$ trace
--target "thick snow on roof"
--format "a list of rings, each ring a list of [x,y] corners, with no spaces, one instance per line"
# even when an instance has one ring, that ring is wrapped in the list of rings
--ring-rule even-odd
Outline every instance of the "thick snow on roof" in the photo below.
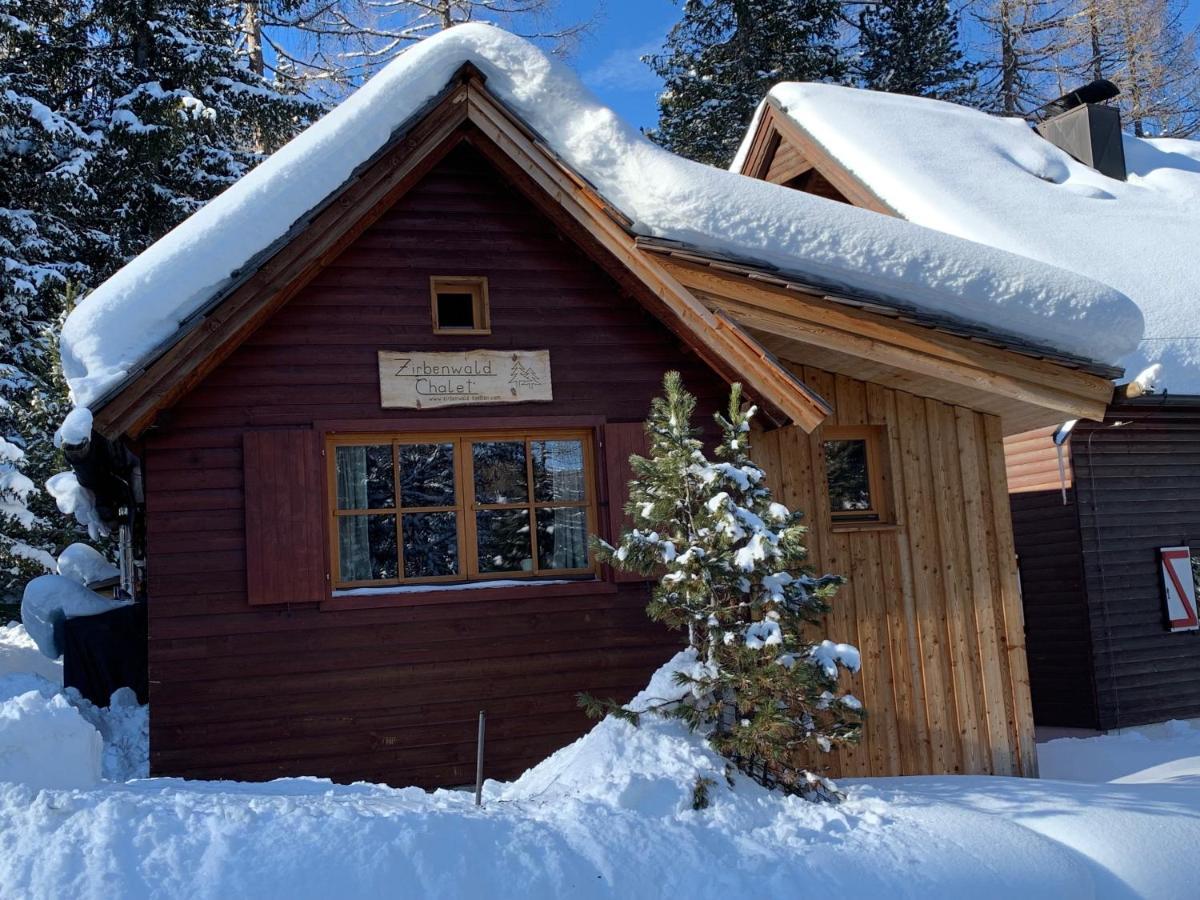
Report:
[[[1099,361],[1112,362],[1129,352],[1143,325],[1134,304],[1107,286],[1010,254],[681,159],[656,147],[600,103],[565,65],[552,60],[528,42],[492,27],[472,23],[454,28],[410,49],[334,110],[143,253],[86,298],[69,316],[62,333],[63,367],[77,405],[90,406],[156,353],[179,329],[184,321],[231,283],[233,273],[288,232],[290,226],[337,189],[407,121],[442,90],[459,66],[470,60],[487,75],[489,89],[547,141],[548,145],[633,221],[637,233],[669,238],[778,267],[828,283],[880,294],[1028,338]]]
[[[1200,142],[1124,137],[1128,182],[1115,181],[1078,162],[1035,133],[1020,119],[1000,118],[945,102],[818,84],[794,83],[778,85],[770,94],[787,115],[894,210],[912,222],[1043,261],[1109,284],[1136,301],[1145,319],[1144,341],[1121,361],[1131,378],[1155,361],[1164,364],[1164,387],[1176,393],[1200,393],[1200,269],[1194,260],[1200,236]]]

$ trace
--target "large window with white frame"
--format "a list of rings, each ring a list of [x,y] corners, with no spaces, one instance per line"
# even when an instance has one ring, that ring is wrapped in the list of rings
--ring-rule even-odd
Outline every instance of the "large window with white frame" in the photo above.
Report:
[[[587,543],[597,524],[592,439],[590,431],[502,431],[470,433],[330,436],[327,441],[332,519],[331,548],[334,588],[343,588],[498,579],[529,579],[589,575],[596,571]]]

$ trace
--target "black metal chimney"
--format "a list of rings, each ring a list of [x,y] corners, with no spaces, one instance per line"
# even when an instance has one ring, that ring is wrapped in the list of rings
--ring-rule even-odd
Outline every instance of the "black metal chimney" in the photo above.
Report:
[[[1048,103],[1037,111],[1042,118],[1034,125],[1038,133],[1077,160],[1111,178],[1123,181],[1127,178],[1119,109],[1105,104],[1119,94],[1119,89],[1107,79],[1097,79]]]

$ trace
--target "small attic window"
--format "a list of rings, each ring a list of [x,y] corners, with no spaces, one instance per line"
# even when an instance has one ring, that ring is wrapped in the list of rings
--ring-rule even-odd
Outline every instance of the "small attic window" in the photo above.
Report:
[[[490,319],[488,305],[487,278],[480,276],[433,276],[431,280],[431,294],[433,330],[435,334],[490,334]]]

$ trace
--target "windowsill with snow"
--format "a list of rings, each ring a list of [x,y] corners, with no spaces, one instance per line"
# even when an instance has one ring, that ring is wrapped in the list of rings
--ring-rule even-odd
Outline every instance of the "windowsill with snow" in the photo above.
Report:
[[[61,669],[40,654],[20,624],[0,627],[0,882],[5,896],[356,896],[395,896],[399,884],[412,896],[475,897],[819,896],[862,897],[1182,898],[1194,895],[1194,849],[1200,842],[1200,731],[1182,723],[1148,733],[1053,741],[1038,748],[1043,780],[993,777],[919,777],[857,780],[840,785],[848,797],[835,807],[771,793],[742,777],[727,785],[722,760],[679,724],[646,717],[640,729],[611,718],[510,783],[486,782],[481,809],[469,793],[357,784],[346,786],[311,777],[256,784],[147,778],[147,713],[123,697],[105,711],[61,692]],[[690,808],[696,774],[713,778],[710,809]],[[665,666],[641,697],[644,701],[663,692],[670,669]]]

